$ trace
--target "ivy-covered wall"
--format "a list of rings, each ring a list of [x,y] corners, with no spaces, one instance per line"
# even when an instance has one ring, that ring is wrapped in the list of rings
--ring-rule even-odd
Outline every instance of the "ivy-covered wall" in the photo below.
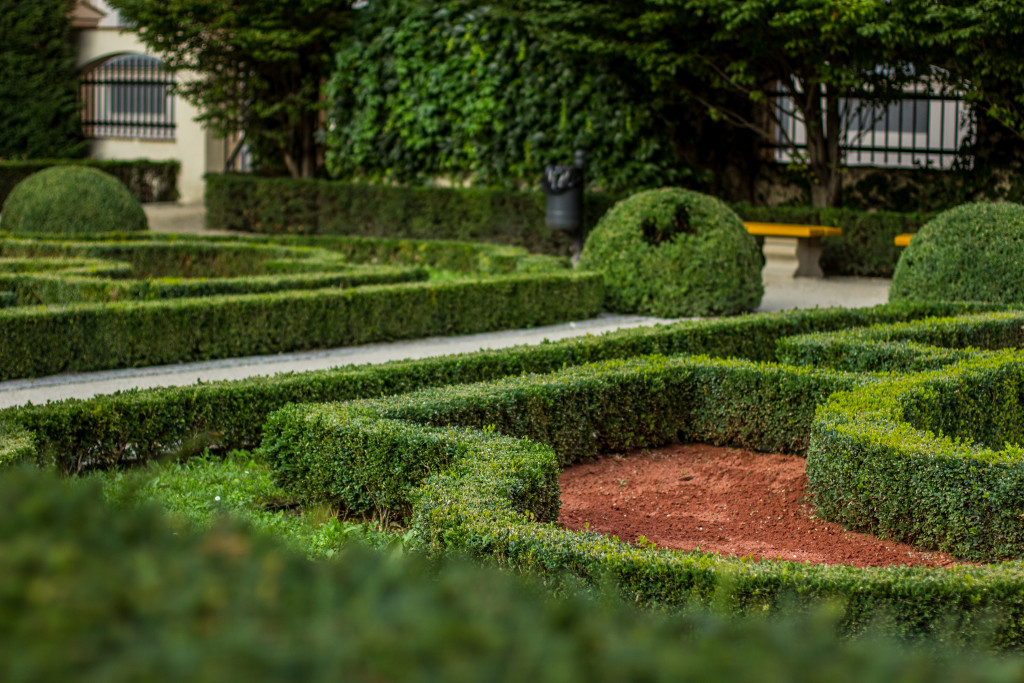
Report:
[[[620,191],[676,184],[694,185],[696,175],[680,161],[651,104],[626,90],[609,64],[576,65],[529,36],[523,28],[493,15],[479,2],[387,0],[360,10],[356,28],[337,54],[336,70],[328,83],[327,167],[333,178],[409,183],[431,183],[438,177],[514,189],[536,184],[545,164],[571,164],[576,148],[588,151],[588,186]]]

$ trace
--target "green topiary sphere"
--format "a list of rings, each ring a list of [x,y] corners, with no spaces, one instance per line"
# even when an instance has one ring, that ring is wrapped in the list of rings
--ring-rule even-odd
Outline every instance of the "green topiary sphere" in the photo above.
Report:
[[[615,205],[601,220],[587,239],[580,260],[580,267],[600,271],[604,274],[607,307],[610,311],[671,317],[738,314],[758,307],[763,293],[762,274],[763,259],[755,239],[747,232],[740,218],[726,205],[713,197],[677,188],[664,188],[639,193]]]
[[[1024,206],[1011,203],[980,202],[958,206],[942,213],[923,226],[902,254],[895,269],[889,297],[890,301],[981,301],[1003,303],[1024,303]]]
[[[22,180],[10,193],[3,205],[1,226],[4,230],[17,234],[32,233],[67,234],[139,231],[148,229],[147,218],[140,204],[116,178],[93,168],[75,165],[49,167]]]

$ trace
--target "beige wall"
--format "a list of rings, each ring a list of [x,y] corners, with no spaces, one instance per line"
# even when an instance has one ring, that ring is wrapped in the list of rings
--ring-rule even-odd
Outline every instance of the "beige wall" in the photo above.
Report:
[[[195,119],[198,114],[197,109],[180,97],[175,97],[175,138],[171,140],[157,140],[106,138],[92,140],[89,154],[100,159],[129,159],[146,158],[154,160],[178,160],[181,165],[178,182],[179,201],[184,204],[202,203],[204,186],[203,175],[209,170],[219,171],[223,162],[208,158],[208,148],[216,148],[217,142]],[[115,27],[104,27],[81,30],[78,36],[78,69],[110,57],[127,53],[147,54],[147,49],[134,34]]]

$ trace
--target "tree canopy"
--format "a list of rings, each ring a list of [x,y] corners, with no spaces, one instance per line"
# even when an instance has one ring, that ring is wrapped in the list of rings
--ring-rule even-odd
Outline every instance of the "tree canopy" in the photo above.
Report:
[[[620,55],[634,66],[637,78],[645,80],[655,102],[687,100],[699,103],[711,115],[755,132],[766,143],[786,142],[779,108],[762,106],[781,89],[791,94],[795,115],[807,129],[806,159],[812,179],[812,200],[817,207],[840,203],[841,142],[846,134],[846,121],[854,112],[842,103],[863,102],[870,112],[899,96],[909,84],[926,79],[926,72],[913,66],[918,54],[913,20],[924,0],[648,0],[512,0],[507,11],[524,20],[539,35],[567,49],[589,54]]]
[[[70,6],[74,3],[67,0],[0,0],[0,34],[3,44],[0,54],[0,159],[60,158],[78,156],[85,146],[80,131],[74,49],[71,36]]]
[[[281,159],[293,177],[313,177],[321,152],[316,134],[321,125],[321,83],[331,72],[333,46],[347,31],[352,19],[352,0],[108,0],[126,21],[136,26],[141,40],[164,59],[168,69],[190,72],[194,76],[179,84],[178,90],[201,110],[200,120],[222,135],[243,132],[259,158]]]

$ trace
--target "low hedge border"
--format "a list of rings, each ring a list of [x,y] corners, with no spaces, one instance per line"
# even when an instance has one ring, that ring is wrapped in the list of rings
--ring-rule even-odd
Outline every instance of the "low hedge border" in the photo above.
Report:
[[[406,187],[283,178],[265,178],[240,174],[209,174],[206,186],[207,228],[248,232],[320,235],[337,234],[436,239],[477,240],[525,247],[531,252],[568,256],[571,244],[566,235],[545,226],[543,193],[439,187]],[[755,207],[742,202],[729,205],[746,221],[828,225],[844,228],[842,237],[824,239],[821,266],[827,275],[891,277],[901,253],[892,240],[898,233],[915,232],[933,216],[925,213],[869,212],[850,209],[799,207]],[[621,197],[594,192],[585,194],[585,217],[587,232]]]
[[[31,458],[40,466],[57,468],[69,474],[88,468],[121,466],[173,454],[201,451],[206,445],[219,449],[250,448],[259,442],[261,426],[271,412],[287,404],[348,400],[398,394],[428,387],[477,382],[530,372],[550,372],[582,363],[649,354],[704,354],[771,361],[778,338],[819,330],[838,329],[982,309],[979,304],[889,304],[865,309],[817,309],[678,323],[575,338],[552,343],[369,366],[343,367],[331,370],[127,392],[84,400],[68,400],[40,406],[27,406],[0,410],[0,424],[26,430],[31,436]],[[0,445],[5,441],[0,429]]]
[[[870,380],[866,375],[693,356],[649,357],[589,364],[543,375],[533,374],[474,384],[427,389],[409,394],[361,402],[292,405],[274,413],[268,420],[260,450],[278,471],[279,484],[307,503],[340,504],[358,514],[372,510],[366,499],[372,496],[374,507],[407,507],[412,486],[448,463],[422,458],[411,449],[399,454],[385,448],[350,456],[346,451],[348,440],[331,437],[332,429],[355,418],[398,420],[421,425],[473,427],[540,442],[553,449],[558,467],[552,477],[564,466],[605,453],[665,445],[675,439],[738,445],[769,452],[804,452],[815,407],[833,393]],[[557,516],[557,495],[552,513]],[[549,522],[553,515],[539,517]]]
[[[994,639],[1003,645],[1024,643],[1021,563],[935,570],[912,568],[869,569],[736,559],[631,546],[598,534],[566,531],[549,522],[557,517],[557,475],[563,465],[595,448],[624,449],[660,444],[676,435],[754,447],[776,429],[794,444],[808,431],[817,398],[844,384],[879,388],[867,377],[829,371],[687,357],[652,358],[576,368],[540,377],[522,377],[484,385],[430,390],[406,396],[353,403],[286,407],[268,419],[262,452],[279,471],[282,484],[309,500],[327,500],[370,511],[411,502],[413,525],[432,554],[462,553],[555,579],[570,576],[594,587],[612,579],[629,601],[645,605],[728,604],[738,611],[757,613],[828,598],[842,604],[844,628],[855,633],[883,612],[906,630],[926,629],[944,616],[968,622],[986,622],[986,611],[1000,614]],[[714,407],[756,426],[749,435],[732,431],[728,417],[703,412]],[[556,442],[554,446],[512,439],[509,434]],[[586,448],[566,448],[582,439]],[[752,405],[762,406],[762,412],[751,414]]]
[[[43,376],[56,373],[128,367],[354,345],[375,342],[528,327],[591,317],[600,312],[604,294],[599,275],[586,273],[505,276],[454,282],[377,285],[345,290],[329,289],[245,295],[227,295],[161,301],[8,308],[0,310],[0,379]]]
[[[62,275],[77,276],[112,277],[128,277],[131,273],[131,264],[103,259],[83,258],[40,258],[0,257],[0,274],[23,274],[58,273]]]
[[[133,260],[147,273],[158,266],[149,264],[163,254],[164,266],[182,268],[179,260],[176,266],[166,266],[167,255],[187,256],[192,262],[201,254],[209,255],[239,253],[265,262],[276,246],[278,257],[306,255],[306,260],[311,260],[310,250],[318,249],[332,258],[355,263],[418,266],[468,273],[497,274],[562,270],[570,267],[569,260],[546,255],[532,254],[518,247],[446,240],[421,240],[344,236],[321,236],[313,237],[291,236],[213,235],[197,236],[153,233],[111,233],[97,236],[80,235],[70,242],[66,236],[36,237],[30,240],[9,238],[0,241],[0,254],[28,257],[96,255],[109,258],[113,249],[132,249]],[[190,245],[195,245],[195,254],[189,254]]]
[[[225,294],[250,294],[296,290],[307,290],[427,281],[429,272],[422,267],[356,266],[323,273],[308,273],[230,278],[200,279],[165,278],[141,280],[113,279],[58,275],[27,274],[21,275],[0,275],[0,287],[16,294],[16,305],[95,303],[213,296]]]
[[[174,161],[128,160],[129,161],[88,159],[79,160],[71,159],[40,159],[38,160],[12,160],[0,161],[0,206],[17,183],[36,172],[57,165],[85,165],[99,170],[118,178],[135,198],[142,203],[155,202],[170,202],[178,199],[177,182],[181,162]]]
[[[857,329],[786,337],[778,341],[776,354],[780,362],[793,365],[806,365],[852,371],[885,371],[918,372],[942,367],[984,354],[983,350],[1016,349],[1024,347],[1024,311],[1006,311],[954,317],[930,318],[918,321],[879,325]]]
[[[133,278],[177,277],[210,278],[265,274],[274,261],[315,261],[314,269],[325,270],[323,263],[328,262],[343,266],[349,265],[341,256],[326,250],[309,247],[250,243],[236,240],[228,242],[200,240],[138,240],[119,235],[106,240],[32,239],[8,238],[0,241],[0,253],[6,257],[29,259],[55,258],[60,259],[97,259],[124,262],[131,264]]]
[[[208,174],[205,180],[206,228],[275,234],[340,235],[481,241],[524,247],[531,252],[566,256],[570,254],[571,240],[565,233],[549,229],[543,221],[544,195],[540,193],[473,188],[409,187],[280,178],[267,178],[238,174]],[[586,197],[585,218],[589,229],[610,208],[616,198],[592,193]]]
[[[883,387],[869,387],[835,395],[820,410],[811,435],[807,471],[809,492],[813,493],[819,515],[847,526],[974,560],[1019,557],[1024,553],[1024,526],[1020,525],[1024,502],[1024,450],[1016,444],[1024,439],[1024,364],[1018,352],[1002,351],[923,374],[895,378]]]
[[[276,683],[282,680],[439,681],[462,683],[489,680],[577,683],[696,680],[748,683],[770,680],[843,682],[955,680],[961,683],[998,683],[1019,677],[1024,661],[1018,654],[992,654],[968,631],[956,632],[957,620],[913,649],[884,635],[905,635],[880,629],[856,640],[835,638],[835,618],[823,611],[777,619],[736,619],[723,610],[719,613],[656,615],[606,600],[570,595],[552,600],[549,587],[464,563],[426,563],[413,556],[370,552],[349,543],[338,562],[311,562],[244,528],[221,524],[201,535],[170,522],[150,505],[128,511],[110,509],[95,487],[16,470],[0,479],[0,537],[5,540],[0,559],[0,650],[6,671],[22,672],[17,681],[121,680]]]

